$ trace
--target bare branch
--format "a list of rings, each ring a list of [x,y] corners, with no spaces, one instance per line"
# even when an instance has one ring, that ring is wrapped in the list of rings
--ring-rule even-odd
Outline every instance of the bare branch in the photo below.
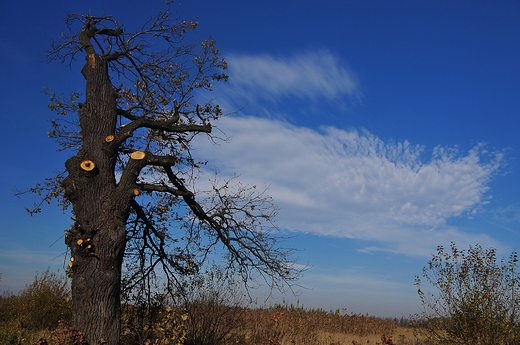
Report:
[[[186,195],[186,192],[180,191],[176,189],[166,185],[141,184],[137,184],[137,187],[143,191],[152,192],[167,193],[178,196],[182,196]]]
[[[221,189],[214,188],[214,200],[218,199],[213,209],[216,213],[208,214],[199,203],[195,201],[194,194],[189,192],[182,181],[173,172],[169,166],[164,167],[170,181],[177,189],[186,193],[183,197],[185,202],[194,214],[203,223],[202,227],[206,227],[214,231],[217,237],[231,255],[231,262],[236,262],[246,275],[249,269],[253,268],[272,278],[274,284],[280,287],[275,281],[280,278],[283,283],[298,279],[299,275],[289,264],[287,260],[292,251],[281,249],[276,247],[277,240],[269,235],[262,224],[261,220],[268,223],[271,231],[275,228],[272,219],[276,214],[276,208],[266,207],[266,202],[261,193],[255,196],[251,189],[239,188],[235,195],[226,195],[222,192],[230,188],[229,182]],[[260,212],[253,214],[255,209]],[[270,209],[269,213],[262,212]]]

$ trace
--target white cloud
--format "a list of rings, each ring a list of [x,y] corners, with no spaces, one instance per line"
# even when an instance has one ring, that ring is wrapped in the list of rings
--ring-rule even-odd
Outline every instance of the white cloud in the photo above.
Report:
[[[484,145],[478,145],[465,154],[455,149],[436,147],[428,158],[424,147],[407,143],[386,143],[370,133],[326,127],[318,131],[291,125],[285,122],[251,117],[226,117],[218,126],[232,138],[231,143],[217,146],[201,141],[196,143],[196,151],[203,157],[212,157],[210,162],[220,169],[223,175],[241,174],[243,182],[254,184],[266,183],[271,186],[270,194],[281,208],[278,225],[282,228],[292,231],[380,242],[381,247],[370,247],[365,250],[385,250],[412,255],[429,255],[438,244],[458,239],[461,245],[481,239],[482,243],[499,245],[488,236],[471,236],[446,225],[447,219],[475,214],[487,201],[490,181],[502,164],[503,154],[486,152]]]
[[[225,56],[229,66],[228,72],[230,79],[228,84],[219,84],[217,90],[217,97],[220,103],[225,106],[229,102],[233,103],[229,109],[235,110],[247,104],[255,103],[259,101],[279,101],[284,97],[291,96],[303,100],[314,100],[321,98],[329,101],[347,97],[352,100],[359,100],[361,96],[359,85],[356,75],[346,67],[337,56],[325,50],[288,56],[275,57],[270,55],[249,55],[233,54]]]

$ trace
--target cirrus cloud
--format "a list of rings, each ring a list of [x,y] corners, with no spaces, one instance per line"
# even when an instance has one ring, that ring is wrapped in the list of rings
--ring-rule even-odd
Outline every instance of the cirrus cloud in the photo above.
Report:
[[[230,54],[225,57],[230,69],[226,72],[231,76],[228,84],[219,85],[217,94],[222,96],[218,100],[225,105],[227,101],[233,106],[228,109],[240,108],[245,104],[254,104],[267,101],[277,102],[286,97],[294,97],[301,100],[309,100],[314,101],[320,98],[329,101],[341,99],[346,97],[356,101],[361,99],[360,87],[357,76],[337,56],[326,50],[277,57],[265,54],[261,55]]]

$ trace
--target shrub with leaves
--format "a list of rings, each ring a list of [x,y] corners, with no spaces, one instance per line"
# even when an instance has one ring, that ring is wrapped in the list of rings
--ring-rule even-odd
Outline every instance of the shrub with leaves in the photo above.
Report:
[[[70,299],[70,290],[66,278],[55,273],[50,273],[49,268],[46,271],[36,276],[34,282],[26,287],[19,295],[16,299],[15,307],[17,316],[23,327],[31,330],[40,329],[53,329],[58,326],[58,321],[61,320],[69,321],[71,319],[72,307],[72,303]]]
[[[185,310],[181,308],[173,308],[168,305],[168,300],[164,294],[158,293],[154,293],[149,299],[138,299],[135,295],[130,304],[127,300],[123,305],[123,310],[121,340],[121,344],[127,345],[140,344],[182,344],[185,338],[186,331],[185,322],[187,318],[187,314]]]
[[[507,260],[498,261],[495,248],[483,249],[479,244],[466,250],[459,251],[452,242],[451,253],[445,251],[443,247],[439,246],[437,252],[423,269],[423,277],[435,290],[426,292],[421,289],[422,279],[416,276],[416,283],[422,304],[422,313],[416,316],[431,339],[440,343],[459,344],[518,344],[520,340],[519,317],[520,313],[518,309],[520,300],[520,281],[517,270],[517,253],[513,252]]]
[[[21,344],[22,340],[26,338],[28,332],[20,327],[19,323],[15,320],[10,320],[8,321],[4,321],[0,322],[0,344],[11,345],[16,345]]]
[[[140,344],[169,344],[176,345],[183,344],[186,336],[186,329],[185,322],[188,317],[185,310],[176,308],[162,306],[158,309],[151,310],[145,307],[132,307],[126,306],[123,316],[122,332],[121,337],[121,344],[127,345]]]
[[[45,338],[41,338],[36,345],[88,345],[82,333],[77,329],[69,325],[66,321],[60,320],[59,325],[54,331],[50,332],[50,343]]]

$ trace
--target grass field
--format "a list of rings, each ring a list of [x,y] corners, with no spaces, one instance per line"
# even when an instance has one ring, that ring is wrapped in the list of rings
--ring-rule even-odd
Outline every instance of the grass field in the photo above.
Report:
[[[123,333],[121,344],[129,345],[140,344],[176,344],[181,334],[185,336],[185,344],[283,345],[296,344],[334,345],[347,344],[388,344],[409,345],[424,344],[414,336],[414,329],[400,327],[396,322],[366,315],[342,315],[336,312],[327,312],[320,310],[305,310],[301,308],[276,307],[256,309],[206,305],[196,305],[188,309],[174,309],[173,315],[161,310],[139,310],[135,308],[125,308]],[[40,344],[56,345],[75,344],[71,336],[77,336],[76,332],[65,323],[55,329],[40,329],[26,326],[29,317],[14,317],[8,320],[4,317],[0,322],[0,344],[27,345],[37,344],[42,337],[48,342]],[[169,327],[169,332],[164,331],[170,324],[176,327]]]
[[[415,339],[413,329],[400,327],[396,322],[366,315],[342,315],[337,312],[327,312],[320,310],[312,310],[281,308],[247,310],[243,315],[242,327],[238,330],[238,334],[243,336],[237,343],[252,344],[278,344],[282,345],[297,344],[325,344],[329,345],[350,344],[419,344]]]
[[[217,285],[224,286],[223,291],[209,290],[201,290],[203,294],[182,305],[169,302],[167,298],[159,298],[157,303],[145,307],[132,304],[123,304],[121,345],[181,344],[190,345],[278,345],[301,344],[327,345],[354,344],[384,344],[413,345],[426,344],[416,338],[412,328],[401,327],[395,319],[384,319],[367,315],[348,314],[346,310],[325,311],[284,304],[260,308],[243,307],[244,303],[234,302],[229,293],[229,285]],[[35,281],[18,295],[5,292],[0,297],[0,345],[83,345],[80,333],[69,325],[72,314],[72,303],[67,282],[64,277],[48,271],[36,276]]]

